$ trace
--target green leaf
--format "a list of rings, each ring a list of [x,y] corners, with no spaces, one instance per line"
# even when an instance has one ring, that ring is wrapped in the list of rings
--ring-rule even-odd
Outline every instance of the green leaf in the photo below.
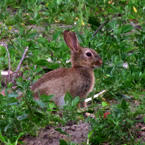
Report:
[[[5,47],[0,45],[0,57],[4,57],[5,53],[6,55],[6,51]]]
[[[123,25],[121,28],[121,33],[125,33],[130,32],[133,28],[133,26],[132,26],[128,24],[129,25]]]
[[[1,131],[0,133],[0,141],[3,143],[7,142],[6,141],[4,137],[3,138]]]
[[[52,109],[56,107],[56,106],[53,102],[49,102],[48,106],[49,104],[49,109]]]
[[[63,0],[57,0],[57,3],[58,5],[62,3]]]
[[[80,99],[78,96],[76,97],[72,100],[72,106],[75,106],[79,103]]]
[[[128,105],[126,101],[126,100],[123,99],[121,103],[121,108],[124,109],[128,109]]]
[[[61,36],[62,31],[61,33],[61,31],[57,31],[57,32],[53,34],[53,40],[57,40],[58,37]]]
[[[102,107],[104,107],[108,106],[107,102],[103,101],[102,103]]]
[[[35,100],[36,103],[42,108],[46,107],[45,106],[45,104],[40,100]]]
[[[41,96],[40,94],[40,98],[43,102],[47,102],[50,101],[53,97],[55,95],[48,95],[42,94]]]
[[[17,98],[19,95],[15,93],[12,93],[7,95],[9,96],[7,97],[12,98]]]
[[[54,129],[62,134],[67,135],[69,135],[67,133],[60,128],[59,128]]]
[[[26,119],[28,116],[28,114],[24,114],[22,115],[17,117],[17,119],[21,121],[22,120]]]
[[[59,64],[54,62],[48,62],[47,60],[41,59],[37,61],[36,64],[42,66],[44,66],[50,69],[55,69],[59,67]]]
[[[93,134],[93,130],[88,133],[88,138],[90,138]]]
[[[72,100],[72,96],[68,93],[66,93],[64,99],[66,104],[69,104]]]
[[[68,145],[66,141],[62,139],[61,140],[60,138],[59,145]]]

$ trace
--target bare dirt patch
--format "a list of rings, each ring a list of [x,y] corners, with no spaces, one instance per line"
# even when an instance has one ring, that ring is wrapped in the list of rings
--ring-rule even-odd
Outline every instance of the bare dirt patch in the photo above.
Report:
[[[60,127],[62,128],[60,129],[66,133],[66,135],[63,133],[59,133],[61,132],[54,130],[57,128],[50,126],[46,127],[45,129],[41,129],[38,136],[34,137],[30,136],[25,137],[23,140],[24,144],[27,145],[59,145],[60,138],[66,141],[70,141],[79,144],[83,144],[83,142],[86,142],[88,133],[89,131],[90,126],[89,124],[84,122],[79,122],[81,123],[70,125],[68,125],[64,127]]]

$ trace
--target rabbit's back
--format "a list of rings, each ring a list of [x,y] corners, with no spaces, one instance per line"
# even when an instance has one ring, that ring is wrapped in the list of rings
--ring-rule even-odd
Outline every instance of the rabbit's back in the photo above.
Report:
[[[55,95],[59,89],[59,91],[62,90],[62,92],[65,88],[64,84],[66,84],[68,77],[68,71],[69,69],[60,68],[55,70],[54,70],[47,73],[43,76],[37,81],[32,85],[32,90],[35,94],[35,96],[43,94],[48,94],[49,96],[51,92],[54,92]]]

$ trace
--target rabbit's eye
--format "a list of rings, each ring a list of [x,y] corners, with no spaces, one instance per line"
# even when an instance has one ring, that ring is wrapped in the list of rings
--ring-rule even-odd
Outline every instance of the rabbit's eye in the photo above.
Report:
[[[85,54],[89,57],[91,57],[93,55],[89,52],[88,52]]]

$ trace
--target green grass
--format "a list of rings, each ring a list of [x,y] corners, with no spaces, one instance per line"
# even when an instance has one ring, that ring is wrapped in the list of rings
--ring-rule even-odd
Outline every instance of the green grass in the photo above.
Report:
[[[2,143],[17,144],[18,139],[21,135],[32,134],[32,135],[36,134],[38,130],[50,123],[54,125],[63,124],[70,120],[77,120],[82,119],[90,122],[92,129],[88,136],[91,144],[100,144],[107,142],[110,144],[137,144],[136,138],[136,129],[134,126],[136,122],[136,117],[141,115],[145,122],[144,110],[145,100],[145,95],[144,91],[145,85],[145,21],[145,2],[136,0],[117,0],[119,1],[97,0],[78,0],[80,1],[72,0],[59,0],[55,1],[51,0],[33,0],[29,1],[21,0],[4,0],[0,2],[0,42],[7,42],[11,58],[11,68],[14,72],[27,45],[29,49],[27,56],[23,62],[21,69],[23,73],[23,78],[18,78],[16,82],[18,86],[16,90],[20,90],[25,96],[22,101],[16,99],[17,95],[16,91],[12,92],[4,97],[1,94],[0,109],[0,139]],[[80,114],[75,113],[77,98],[71,106],[70,104],[64,108],[64,114],[61,120],[58,115],[52,113],[54,104],[49,102],[49,97],[45,100],[39,101],[37,102],[33,100],[29,87],[32,83],[45,73],[45,71],[55,69],[59,67],[70,67],[70,65],[65,62],[70,58],[69,50],[63,40],[62,32],[68,27],[77,33],[80,42],[82,46],[90,47],[96,50],[104,61],[102,67],[95,70],[96,82],[94,90],[90,95],[91,96],[105,89],[107,91],[103,97],[100,97],[93,102],[90,107],[93,112],[96,116],[97,119],[85,118]],[[0,70],[4,70],[8,69],[8,58],[6,50],[3,46],[0,46]],[[92,35],[97,28],[107,19],[111,20],[93,38]],[[103,114],[108,110],[111,114],[105,119],[103,118]],[[50,57],[53,61],[53,63],[49,63],[45,60]],[[120,13],[121,17],[110,18],[114,15]],[[123,67],[124,62],[128,64],[128,68]],[[139,102],[138,106],[133,104],[135,101]],[[11,89],[11,84],[9,84],[8,89]],[[99,108],[97,112],[95,108]],[[113,101],[114,103],[109,103]]]

